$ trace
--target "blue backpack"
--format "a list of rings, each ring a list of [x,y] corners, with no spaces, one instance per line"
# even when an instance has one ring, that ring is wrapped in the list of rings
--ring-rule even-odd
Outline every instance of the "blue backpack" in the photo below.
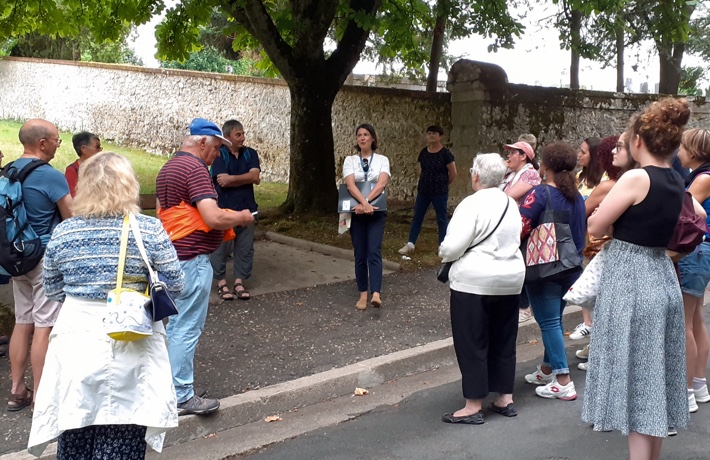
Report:
[[[5,166],[0,172],[0,274],[15,276],[23,275],[35,268],[42,258],[44,253],[44,247],[40,238],[29,223],[23,199],[22,186],[23,181],[37,168],[48,163],[41,160],[33,160],[20,170],[14,167],[12,162]]]

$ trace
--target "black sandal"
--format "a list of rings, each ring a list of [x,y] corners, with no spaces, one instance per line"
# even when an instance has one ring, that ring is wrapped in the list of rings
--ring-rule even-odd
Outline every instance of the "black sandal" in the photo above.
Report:
[[[237,299],[242,300],[249,300],[250,298],[250,293],[244,288],[243,283],[235,283],[234,285],[233,292],[236,296]],[[239,287],[243,288],[240,290],[237,288]]]
[[[234,295],[230,290],[226,282],[225,283],[225,284],[217,286],[217,293],[221,300],[230,301],[234,299]]]

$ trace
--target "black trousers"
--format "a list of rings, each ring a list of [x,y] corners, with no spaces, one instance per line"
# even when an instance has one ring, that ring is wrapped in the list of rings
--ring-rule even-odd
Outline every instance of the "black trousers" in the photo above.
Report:
[[[516,360],[516,345],[518,326],[518,295],[496,296],[481,295],[459,292],[452,289],[450,297],[450,311],[454,346],[462,378],[463,395],[467,399],[483,399],[490,393],[513,394]]]

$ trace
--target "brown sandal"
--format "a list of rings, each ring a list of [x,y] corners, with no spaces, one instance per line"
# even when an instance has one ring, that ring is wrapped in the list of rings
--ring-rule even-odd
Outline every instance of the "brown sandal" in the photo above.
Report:
[[[235,298],[231,291],[230,290],[226,282],[224,283],[226,284],[218,285],[217,288],[217,293],[221,300],[230,301],[234,299]]]
[[[242,300],[249,300],[250,298],[250,293],[244,288],[243,283],[235,283],[234,286],[233,292],[236,296],[237,299]],[[240,286],[242,289],[238,289]]]
[[[18,411],[26,407],[31,405],[33,402],[33,391],[25,386],[24,394],[11,394],[6,407],[6,411],[13,412]]]

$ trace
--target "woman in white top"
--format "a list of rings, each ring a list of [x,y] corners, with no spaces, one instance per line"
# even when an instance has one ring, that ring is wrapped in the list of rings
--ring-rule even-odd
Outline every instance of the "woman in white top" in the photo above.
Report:
[[[344,158],[343,176],[349,192],[359,203],[354,207],[350,227],[350,232],[354,250],[356,279],[360,297],[356,304],[357,310],[366,310],[368,303],[368,284],[372,294],[371,305],[376,308],[381,307],[382,301],[380,296],[382,283],[382,261],[381,248],[387,214],[385,210],[380,211],[369,203],[383,192],[390,178],[390,169],[388,157],[375,152],[377,148],[377,137],[374,127],[368,124],[362,124],[356,128],[357,143],[355,147],[359,154]],[[356,182],[371,182],[372,188],[365,197],[356,186]]]
[[[471,169],[471,178],[474,194],[466,198],[458,205],[448,226],[446,237],[440,246],[439,253],[444,262],[453,262],[449,275],[451,292],[450,303],[452,332],[457,358],[462,375],[463,392],[466,403],[463,409],[443,415],[442,420],[448,423],[484,424],[482,404],[490,392],[498,393],[496,400],[490,404],[489,410],[508,417],[517,415],[512,396],[515,378],[518,298],[524,282],[525,266],[519,247],[522,227],[519,210],[516,201],[497,188],[507,169],[499,154],[477,154]]]

